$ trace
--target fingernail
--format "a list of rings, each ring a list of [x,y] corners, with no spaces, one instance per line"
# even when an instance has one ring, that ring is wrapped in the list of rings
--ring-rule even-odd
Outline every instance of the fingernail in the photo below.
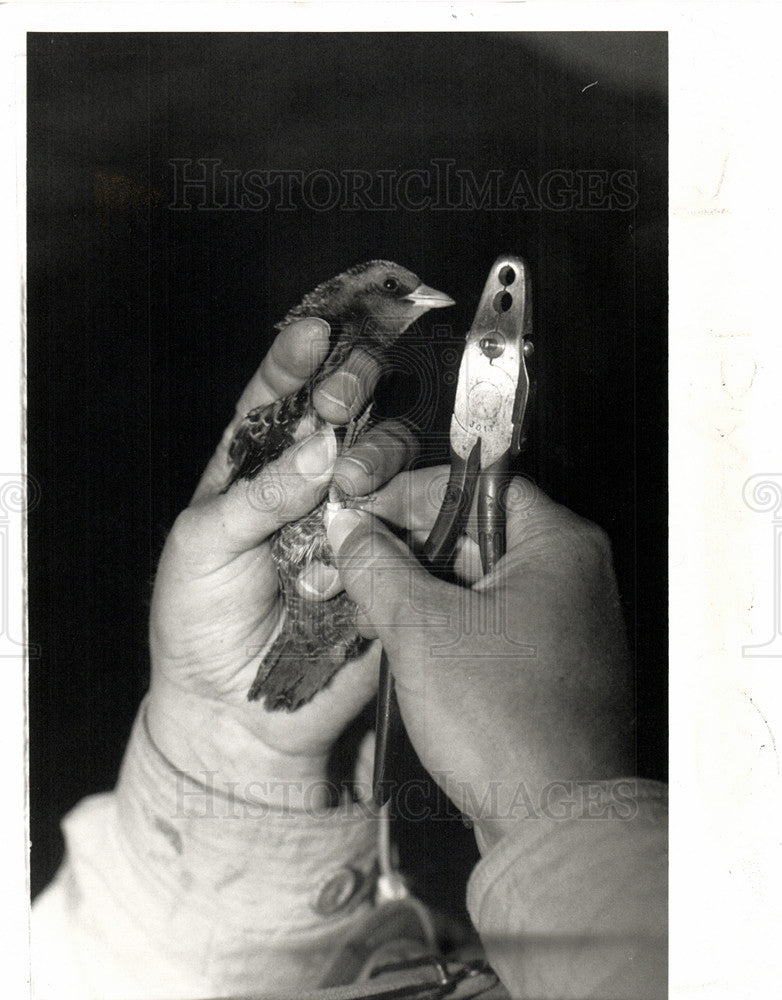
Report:
[[[294,456],[295,469],[305,477],[314,478],[321,476],[330,471],[337,457],[337,443],[333,428],[329,426],[314,434],[297,446]]]
[[[361,513],[353,509],[347,508],[336,512],[331,519],[327,527],[327,536],[333,550],[338,553],[346,538],[351,534],[353,530],[364,522],[364,518]]]
[[[324,398],[349,410],[357,399],[361,388],[359,378],[351,372],[341,371],[332,376],[328,380],[328,391],[321,386],[320,392]]]
[[[309,598],[319,600],[325,600],[335,596],[344,589],[341,582],[337,568],[317,561],[311,564],[301,573],[296,582],[297,588],[302,595]]]
[[[319,335],[327,339],[329,338],[331,330],[330,324],[324,319],[320,317],[309,317],[306,319],[314,335]]]

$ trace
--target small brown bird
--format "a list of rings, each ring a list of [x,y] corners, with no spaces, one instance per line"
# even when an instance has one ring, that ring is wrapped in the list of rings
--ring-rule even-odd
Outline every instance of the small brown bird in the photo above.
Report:
[[[237,429],[228,454],[233,467],[228,488],[238,479],[250,479],[294,442],[326,425],[311,403],[315,388],[342,364],[357,345],[379,359],[416,319],[431,309],[453,305],[453,299],[423,284],[414,273],[392,262],[375,260],[354,266],[316,287],[275,326],[279,331],[298,318],[317,316],[329,322],[331,329],[331,349],[325,361],[297,392],[249,412]],[[282,630],[263,660],[247,696],[250,701],[264,696],[266,708],[294,710],[314,696],[347,660],[357,655],[366,644],[355,626],[355,605],[344,592],[324,601],[306,600],[298,591],[295,584],[301,572],[315,560],[334,566],[323,520],[325,501],[308,516],[286,525],[271,537],[272,554],[278,573],[285,611]],[[368,423],[370,406],[346,430],[342,448],[352,444]]]

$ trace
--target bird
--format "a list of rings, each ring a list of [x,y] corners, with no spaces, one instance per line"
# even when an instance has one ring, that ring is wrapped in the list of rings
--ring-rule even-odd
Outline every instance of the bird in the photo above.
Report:
[[[266,465],[278,458],[287,447],[327,425],[312,405],[313,391],[345,362],[353,349],[359,346],[379,360],[412,323],[430,309],[454,305],[451,297],[426,285],[411,271],[388,260],[372,260],[352,266],[314,288],[274,326],[278,332],[302,317],[318,317],[327,321],[331,329],[329,351],[324,361],[297,391],[274,402],[251,409],[238,424],[228,449],[230,469],[226,492],[236,481],[253,479]],[[283,610],[282,629],[263,657],[246,698],[251,701],[263,698],[265,709],[295,711],[322,689],[345,662],[359,654],[368,644],[356,627],[356,607],[344,591],[324,601],[308,600],[296,589],[297,578],[315,560],[334,566],[334,558],[326,536],[324,514],[328,502],[339,504],[345,499],[336,483],[330,484],[329,497],[305,517],[282,526],[270,539],[272,556],[278,576]],[[369,424],[372,403],[346,427],[340,449],[351,447]]]

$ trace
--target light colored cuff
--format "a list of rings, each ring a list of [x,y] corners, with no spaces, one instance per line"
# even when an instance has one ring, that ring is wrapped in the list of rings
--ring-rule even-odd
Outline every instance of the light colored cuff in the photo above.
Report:
[[[618,781],[569,783],[568,795],[561,794],[545,808],[525,817],[477,864],[468,883],[467,907],[492,962],[512,995],[544,997],[653,997],[665,995],[667,959],[667,798],[664,784],[636,779],[622,779]]]
[[[151,939],[164,942],[172,958],[201,965],[208,979],[226,988],[315,985],[318,971],[368,909],[374,880],[376,820],[362,807],[348,802],[337,808],[292,813],[231,798],[210,788],[175,769],[158,751],[148,734],[142,705],[129,743],[115,794],[120,843],[134,874],[135,891],[150,902],[143,911],[146,930]]]

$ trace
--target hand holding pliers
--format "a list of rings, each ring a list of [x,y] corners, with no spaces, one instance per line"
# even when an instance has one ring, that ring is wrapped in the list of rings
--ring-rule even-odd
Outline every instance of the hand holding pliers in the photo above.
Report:
[[[473,323],[467,335],[458,378],[455,403],[450,428],[450,476],[440,511],[425,545],[424,554],[432,568],[443,568],[450,562],[459,536],[465,528],[478,484],[477,518],[479,547],[484,575],[490,572],[505,552],[506,534],[505,492],[510,475],[510,462],[527,444],[532,383],[526,363],[533,354],[531,293],[529,269],[520,257],[505,254],[494,262],[485,285]],[[401,725],[386,653],[381,656],[377,712],[373,796],[376,805],[383,806],[390,795],[388,773]]]

